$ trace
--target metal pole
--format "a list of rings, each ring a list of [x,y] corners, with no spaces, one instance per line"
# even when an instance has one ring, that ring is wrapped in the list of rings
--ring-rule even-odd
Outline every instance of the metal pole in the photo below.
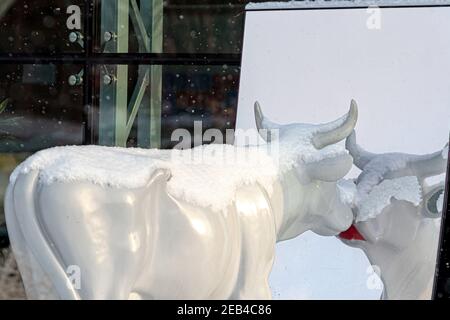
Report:
[[[104,145],[113,145],[125,147],[127,138],[126,134],[128,95],[128,65],[114,65],[112,66],[103,66],[100,75],[100,99],[99,122],[99,144]],[[101,2],[101,32],[103,45],[106,53],[127,53],[129,40],[129,0],[110,0]]]
[[[162,92],[162,65],[152,65],[149,67],[143,66],[140,73],[150,68],[150,81],[149,90],[144,99],[148,102],[142,104],[141,108],[138,115],[138,147],[144,147],[159,148],[161,145],[161,114]],[[140,10],[145,27],[148,31],[148,35],[150,40],[150,48],[152,53],[162,53],[163,49],[163,0],[148,0],[146,1],[141,1],[141,6]],[[141,46],[141,51],[146,49]]]
[[[0,18],[2,18],[7,12],[10,9],[11,5],[16,1],[14,0],[2,0],[2,2],[0,2]]]
[[[150,80],[151,99],[150,106],[150,130],[150,147],[155,148],[159,148],[161,145],[161,115],[162,93],[162,65],[151,65]],[[157,53],[162,53],[163,49],[163,0],[153,0],[152,15],[151,46],[152,52]]]

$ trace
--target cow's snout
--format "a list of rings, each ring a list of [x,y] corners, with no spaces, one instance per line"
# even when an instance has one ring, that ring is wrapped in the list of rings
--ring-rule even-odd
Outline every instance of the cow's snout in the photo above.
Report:
[[[315,212],[318,218],[313,231],[318,234],[324,236],[333,236],[338,234],[348,229],[352,225],[353,221],[353,213],[350,207],[342,202],[338,194],[334,192],[329,195],[328,201],[322,199],[323,203],[326,204],[326,207],[322,207],[321,213]]]
[[[338,201],[336,201],[334,208],[331,208],[331,210],[326,218],[327,223],[326,224],[329,230],[329,234],[323,234],[329,236],[333,236],[338,234],[348,229],[352,225],[353,221],[353,213],[351,209],[346,205]]]

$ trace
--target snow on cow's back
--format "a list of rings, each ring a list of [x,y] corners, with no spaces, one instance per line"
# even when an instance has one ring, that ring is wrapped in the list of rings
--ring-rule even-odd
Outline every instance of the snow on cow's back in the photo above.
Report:
[[[186,150],[170,150],[92,146],[73,146],[55,147],[38,152],[19,165],[9,179],[14,182],[19,173],[26,173],[33,169],[39,171],[39,182],[47,185],[56,181],[65,182],[87,181],[104,186],[131,188],[137,188],[145,186],[156,169],[169,169],[172,177],[166,186],[171,194],[194,204],[211,208],[216,211],[223,211],[233,200],[236,191],[241,185],[258,183],[271,195],[274,181],[284,172],[301,163],[311,163],[349,153],[342,144],[332,144],[317,150],[312,143],[313,135],[319,131],[332,129],[345,121],[346,116],[330,124],[324,125],[294,124],[283,126],[279,141],[260,145],[242,147],[224,144],[209,144]]]
[[[264,148],[252,147],[246,148],[214,144],[186,150],[168,150],[91,146],[69,146],[52,148],[40,151],[31,156],[16,168],[9,179],[12,185],[20,173],[25,174],[33,170],[39,171],[39,183],[46,185],[56,182],[73,182],[86,181],[103,186],[123,188],[138,188],[146,185],[155,170],[160,169],[169,169],[172,174],[167,186],[169,193],[194,204],[210,208],[216,211],[222,211],[232,202],[237,188],[242,185],[258,183],[271,194],[273,182],[278,178],[279,172],[277,164]]]
[[[278,178],[279,172],[277,163],[273,157],[269,156],[264,147],[238,147],[227,145],[212,144],[182,151],[173,150],[171,154],[170,169],[172,173],[172,178],[168,184],[168,191],[172,194],[195,204],[211,207],[215,211],[225,210],[228,205],[232,202],[237,189],[242,185],[258,183],[271,195],[274,181]]]

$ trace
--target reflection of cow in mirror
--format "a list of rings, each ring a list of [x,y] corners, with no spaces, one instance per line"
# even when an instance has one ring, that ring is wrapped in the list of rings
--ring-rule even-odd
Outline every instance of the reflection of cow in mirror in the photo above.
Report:
[[[350,246],[360,248],[364,251],[372,265],[378,266],[384,286],[383,299],[430,299],[432,290],[439,236],[444,187],[442,182],[431,186],[424,182],[426,178],[442,174],[446,170],[445,149],[428,155],[412,155],[399,153],[374,154],[364,150],[356,144],[355,132],[347,138],[346,145],[354,159],[354,163],[362,172],[356,181],[357,189],[355,200],[355,224],[339,237]]]
[[[346,175],[352,165],[352,159],[344,147],[337,144],[351,133],[357,121],[357,104],[352,102],[349,113],[336,121],[321,125],[294,124],[278,125],[264,117],[258,104],[254,105],[257,129],[270,130],[269,146],[279,142],[280,163],[270,187],[242,176],[233,190],[230,202],[223,211],[217,211],[171,192],[187,179],[193,183],[187,193],[196,191],[195,183],[211,186],[210,194],[202,194],[205,199],[223,196],[221,187],[231,179],[238,179],[236,171],[245,176],[245,171],[237,164],[222,168],[220,161],[208,166],[200,165],[193,170],[187,164],[170,162],[170,156],[147,177],[143,185],[131,187],[95,183],[95,179],[113,179],[122,174],[127,178],[138,172],[147,172],[153,158],[171,154],[172,151],[112,148],[93,146],[55,148],[42,151],[31,157],[13,172],[5,200],[8,228],[12,244],[29,298],[57,297],[67,299],[143,299],[174,298],[201,299],[224,298],[271,298],[268,277],[272,266],[276,241],[294,237],[308,230],[324,235],[336,235],[349,227],[353,217],[351,209],[342,203],[336,181]],[[80,288],[67,284],[66,269],[76,265],[80,278]],[[219,144],[191,149],[219,151]],[[228,146],[237,153],[249,148]],[[273,141],[275,129],[279,132],[279,141]],[[221,172],[220,176],[207,175],[208,172]],[[267,168],[261,167],[257,177]],[[266,155],[271,159],[277,155]],[[134,164],[128,167],[124,163]]]

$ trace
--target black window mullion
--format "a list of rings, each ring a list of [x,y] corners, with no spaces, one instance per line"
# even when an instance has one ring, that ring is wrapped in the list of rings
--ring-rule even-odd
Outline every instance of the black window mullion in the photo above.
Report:
[[[91,144],[94,142],[93,121],[93,89],[92,87],[94,84],[92,80],[92,66],[89,59],[93,51],[93,35],[94,1],[89,0],[85,0],[84,15],[84,27],[85,41],[84,46],[85,58],[83,71],[83,97],[84,101],[83,112],[83,119],[84,131],[83,144]]]

